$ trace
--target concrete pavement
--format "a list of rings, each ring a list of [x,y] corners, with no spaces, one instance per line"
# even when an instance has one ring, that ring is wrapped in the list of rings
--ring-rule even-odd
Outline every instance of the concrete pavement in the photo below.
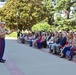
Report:
[[[16,41],[16,39],[6,39],[6,46],[4,58],[7,60],[5,64],[0,63],[0,75],[75,75],[76,73],[76,63],[60,58],[51,54],[49,54],[47,50],[40,50],[33,48],[30,47],[26,44],[21,44]]]

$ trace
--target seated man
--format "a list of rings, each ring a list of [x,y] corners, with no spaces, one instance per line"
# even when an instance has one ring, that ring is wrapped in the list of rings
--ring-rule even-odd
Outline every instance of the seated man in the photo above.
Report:
[[[72,46],[73,40],[73,34],[68,33],[67,38],[67,40],[68,44],[64,46],[63,50],[62,48],[61,58],[65,57],[65,56],[68,50],[69,52]]]
[[[57,54],[60,53],[60,42],[62,38],[62,34],[60,33],[59,32],[56,42],[54,43],[54,47],[53,54]]]
[[[25,35],[23,34],[20,39],[21,43],[25,43]]]
[[[31,38],[29,42],[30,44],[30,46],[36,45],[35,44],[38,37],[38,33],[35,33],[31,35],[34,37]]]

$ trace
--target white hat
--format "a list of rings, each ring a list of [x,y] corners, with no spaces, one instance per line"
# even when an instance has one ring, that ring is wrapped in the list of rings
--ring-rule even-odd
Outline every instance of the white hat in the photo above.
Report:
[[[4,24],[5,26],[5,22],[0,22],[0,25]]]
[[[76,34],[76,32],[73,33]]]
[[[44,33],[46,32],[42,32],[42,35],[46,34]]]

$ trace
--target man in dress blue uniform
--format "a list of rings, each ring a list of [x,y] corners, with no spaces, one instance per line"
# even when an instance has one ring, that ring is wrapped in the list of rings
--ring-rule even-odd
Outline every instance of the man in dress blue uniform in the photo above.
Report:
[[[3,58],[5,47],[5,35],[8,34],[13,33],[11,32],[13,31],[9,32],[4,29],[5,25],[5,23],[4,22],[0,22],[0,61],[1,63],[5,63],[6,59],[5,61]]]

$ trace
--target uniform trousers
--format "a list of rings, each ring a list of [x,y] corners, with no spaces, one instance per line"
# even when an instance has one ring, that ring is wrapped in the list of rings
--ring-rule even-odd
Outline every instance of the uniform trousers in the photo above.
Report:
[[[5,38],[0,38],[0,62],[2,59],[4,54],[5,46]]]

